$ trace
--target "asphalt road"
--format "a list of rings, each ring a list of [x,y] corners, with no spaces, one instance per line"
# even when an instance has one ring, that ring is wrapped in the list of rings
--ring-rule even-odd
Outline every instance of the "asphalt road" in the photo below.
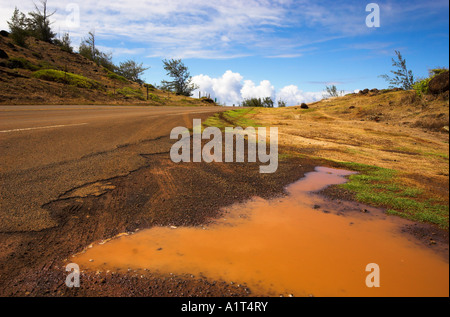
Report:
[[[225,109],[216,107],[150,107],[128,106],[0,106],[0,232],[14,232],[37,231],[52,227],[56,224],[41,206],[56,199],[62,194],[75,187],[91,182],[126,174],[144,165],[146,160],[139,154],[150,154],[168,151],[171,147],[166,137],[173,127],[179,126],[192,127],[192,120],[196,118],[205,119],[212,114]]]

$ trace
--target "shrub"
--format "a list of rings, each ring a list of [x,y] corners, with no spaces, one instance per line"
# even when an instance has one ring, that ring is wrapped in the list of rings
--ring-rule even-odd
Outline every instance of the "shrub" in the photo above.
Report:
[[[431,77],[429,78],[427,78],[419,80],[414,83],[413,88],[418,96],[421,97],[426,94],[428,94],[428,85],[431,79]]]
[[[145,100],[145,99],[141,90],[139,89],[134,89],[130,87],[125,87],[123,88],[118,90],[117,93],[127,98],[136,98],[141,100]]]
[[[111,79],[120,81],[126,83],[128,83],[128,80],[125,78],[124,77],[112,72],[108,72],[108,73],[107,77]]]
[[[65,32],[67,33],[64,33],[61,39],[54,39],[53,42],[55,45],[59,46],[61,50],[69,53],[73,53],[73,48],[71,45],[71,41],[69,33]]]
[[[450,69],[443,67],[437,67],[439,68],[431,69],[429,72],[430,77],[433,77],[441,74],[444,73]]]
[[[215,103],[214,100],[208,97],[202,97],[199,99],[203,102],[213,104]]]
[[[44,80],[49,81],[67,84],[81,88],[94,89],[101,89],[104,87],[100,83],[92,79],[79,75],[67,72],[57,70],[49,69],[43,69],[33,73],[33,77]]]
[[[437,68],[429,70],[429,77],[427,78],[417,80],[414,84],[413,87],[419,97],[421,97],[429,93],[429,84],[432,79],[437,76],[449,70],[445,68]]]
[[[12,69],[14,68],[27,69],[32,71],[36,71],[40,69],[40,67],[39,66],[32,63],[26,59],[21,57],[12,57],[14,58],[9,58],[7,63],[7,67]]]
[[[40,63],[39,61],[38,67],[39,65],[39,69],[53,69],[58,70],[57,66],[54,65],[46,61],[41,61]]]
[[[155,91],[156,89],[156,87],[155,86],[151,84],[145,83],[143,86],[149,89],[149,91]]]
[[[395,52],[397,59],[392,58],[392,66],[397,69],[390,71],[394,76],[392,77],[386,74],[379,76],[389,82],[390,86],[389,88],[401,87],[405,90],[409,90],[413,88],[414,80],[414,76],[411,70],[408,69],[406,65],[406,60],[404,59],[399,51],[395,50]]]
[[[149,99],[156,102],[162,102],[162,101],[159,96],[156,95],[152,93],[149,93]]]

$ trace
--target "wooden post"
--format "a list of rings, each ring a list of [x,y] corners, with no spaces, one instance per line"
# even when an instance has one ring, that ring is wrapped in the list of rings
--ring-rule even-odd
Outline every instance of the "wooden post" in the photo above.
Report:
[[[148,84],[146,85],[147,91],[147,102],[149,99],[149,88]]]

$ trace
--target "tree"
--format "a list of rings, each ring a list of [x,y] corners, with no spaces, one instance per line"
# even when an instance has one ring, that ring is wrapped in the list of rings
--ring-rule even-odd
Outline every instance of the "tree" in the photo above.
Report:
[[[11,32],[11,36],[16,44],[22,46],[26,46],[26,41],[27,37],[32,36],[40,40],[47,42],[52,43],[56,35],[51,28],[51,24],[50,17],[55,14],[56,10],[51,13],[48,13],[47,4],[47,0],[40,0],[40,5],[34,4],[36,10],[28,13],[28,17],[23,13],[19,11],[16,6],[11,22],[7,22]]]
[[[322,96],[325,98],[327,98],[336,97],[342,96],[346,93],[342,90],[340,92],[335,85],[331,85],[333,86],[326,86],[325,92],[327,92]]]
[[[112,61],[112,53],[105,53],[100,51],[96,46],[96,40],[95,31],[91,31],[88,33],[88,37],[83,39],[79,47],[79,54],[95,62],[97,65],[102,66],[109,70],[114,72],[117,71],[117,68]]]
[[[54,40],[54,44],[58,45],[62,50],[67,52],[72,53],[73,52],[73,48],[71,45],[71,41],[69,33],[65,32],[67,33],[64,33],[61,39],[56,39]]]
[[[392,58],[392,66],[396,68],[390,72],[395,76],[391,77],[386,74],[379,76],[389,82],[390,86],[389,88],[394,88],[399,86],[404,89],[407,90],[413,89],[413,86],[415,82],[414,77],[412,71],[407,68],[406,64],[406,60],[404,59],[399,51],[395,50],[395,52],[397,59]]]
[[[279,108],[284,107],[286,107],[287,103],[286,102],[282,100],[278,100],[278,106]]]
[[[127,60],[127,61],[120,63],[120,64],[117,71],[119,75],[120,75],[124,77],[129,80],[142,84],[143,82],[140,77],[142,73],[143,73],[150,68],[147,68],[143,67],[143,63],[138,64],[133,60]]]
[[[35,11],[29,13],[30,18],[29,21],[29,27],[31,30],[34,37],[40,40],[51,43],[57,34],[52,31],[51,26],[50,17],[56,13],[56,10],[49,14],[47,8],[47,0],[40,0],[40,6],[34,4],[35,8]]]
[[[26,46],[26,40],[30,33],[28,27],[28,20],[24,13],[20,12],[16,6],[12,17],[10,22],[9,20],[7,23],[10,29],[10,36],[17,45],[24,47]]]
[[[191,96],[193,90],[197,89],[196,85],[192,83],[192,78],[189,74],[188,69],[180,59],[176,60],[175,59],[167,60],[163,60],[164,68],[167,72],[167,75],[173,78],[173,81],[167,81],[163,80],[161,83],[162,89],[174,92],[178,95]]]
[[[263,107],[273,108],[274,107],[274,103],[272,99],[270,98],[272,97],[265,97],[262,102],[263,103]]]
[[[97,61],[97,57],[100,53],[95,44],[96,42],[95,35],[95,31],[90,31],[87,38],[83,38],[82,42],[80,43],[79,50],[79,54],[95,62]]]
[[[242,102],[242,106],[245,107],[262,107],[271,108],[275,105],[274,104],[273,100],[269,97],[264,97],[266,98],[252,98],[246,99]]]

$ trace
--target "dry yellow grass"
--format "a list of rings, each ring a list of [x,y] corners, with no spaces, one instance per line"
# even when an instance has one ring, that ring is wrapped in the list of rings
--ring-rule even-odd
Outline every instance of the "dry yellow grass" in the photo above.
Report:
[[[391,212],[411,219],[439,224],[442,227],[448,227],[449,153],[449,134],[444,132],[438,132],[444,125],[448,125],[448,97],[431,97],[427,100],[416,98],[412,91],[400,91],[370,96],[353,95],[321,101],[309,105],[310,109],[304,110],[299,107],[276,108],[268,109],[256,108],[245,116],[262,126],[279,128],[279,145],[283,155],[300,155],[347,163],[348,167],[374,166],[382,169],[366,174],[368,181],[353,184],[365,202],[379,202],[380,207],[392,208]],[[420,125],[425,120],[434,122],[428,126]],[[371,190],[380,190],[376,194]]]
[[[449,164],[448,166],[449,138],[448,133],[435,132],[418,127],[414,127],[415,123],[425,117],[439,117],[448,118],[448,101],[436,101],[429,103],[429,107],[425,112],[410,104],[401,105],[402,98],[408,97],[411,92],[395,92],[372,97],[350,96],[323,101],[309,105],[310,109],[304,110],[299,107],[293,107],[274,109],[258,109],[253,118],[264,126],[278,126],[280,135],[279,144],[294,148],[300,153],[334,160],[355,162],[393,169],[407,173],[415,173],[448,181]],[[379,102],[386,100],[392,104],[386,107]],[[380,117],[379,123],[372,118],[373,114]],[[349,109],[352,105],[356,108]]]

